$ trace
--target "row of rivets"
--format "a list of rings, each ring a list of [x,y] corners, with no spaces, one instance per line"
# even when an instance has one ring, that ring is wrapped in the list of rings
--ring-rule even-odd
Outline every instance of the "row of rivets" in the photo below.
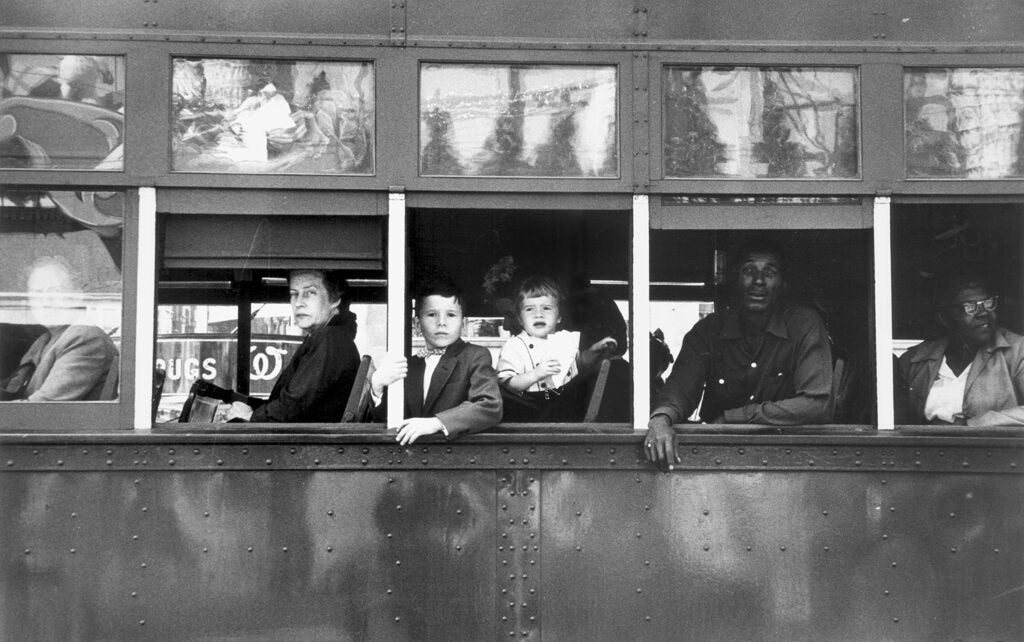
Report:
[[[130,450],[137,456],[131,460],[131,465],[149,467],[154,463],[157,449],[167,453],[168,458],[162,460],[166,466],[203,466],[204,458],[215,452],[221,456],[212,461],[217,466],[226,466],[225,451],[232,447],[219,446],[205,449],[197,447],[190,448],[193,458],[185,459],[176,456],[181,449],[170,448],[162,449],[135,448]],[[912,451],[914,459],[897,457],[897,451],[890,448],[873,450],[879,454],[879,459],[865,460],[864,455],[869,452],[859,448],[852,451],[855,458],[852,463],[855,468],[872,467],[895,468],[904,465],[919,470],[927,464],[920,458],[923,451],[919,449]],[[750,447],[703,446],[687,448],[688,452],[696,456],[702,455],[715,467],[731,464],[730,458],[749,454]],[[418,463],[424,465],[476,465],[481,459],[473,454],[462,461],[447,458],[456,451],[450,445],[443,448],[422,447],[417,450],[425,455],[440,453],[442,458],[420,457]],[[325,460],[321,457],[307,459],[307,455],[316,453],[322,446],[300,448],[288,447],[288,454],[308,462],[308,466],[321,466]],[[505,446],[499,450],[508,456],[505,460],[509,466],[529,466],[537,464],[534,459]],[[387,464],[401,466],[403,462],[401,455],[412,453],[415,449],[387,447]],[[589,445],[585,450],[588,455],[594,455],[603,450],[608,456],[604,458],[605,465],[618,466],[617,448],[597,449]],[[115,463],[115,449],[108,448],[103,451],[80,450],[81,455],[87,457],[91,451],[101,459],[106,454],[105,465],[111,468]],[[356,451],[365,455],[357,460],[361,466],[369,466],[373,461],[373,453],[384,449],[363,446]],[[82,464],[65,456],[49,459],[52,466],[63,468]],[[638,443],[633,452],[632,464],[645,468],[650,468]],[[291,466],[288,461],[266,456],[262,463],[270,468],[276,465]],[[569,457],[561,456],[554,460],[565,466],[586,463],[591,465],[598,462],[572,461]],[[842,465],[840,449],[829,450],[833,459],[828,460],[829,466]],[[955,464],[961,469],[976,468],[971,458],[961,457]],[[787,447],[777,450],[788,458],[801,456],[796,449]],[[821,461],[816,458],[805,458],[801,464],[808,467],[818,467]],[[32,448],[33,458],[47,458],[46,449]],[[759,463],[764,467],[772,466],[772,457],[762,456]],[[789,467],[796,463],[786,459],[776,460],[775,465]],[[515,447],[535,455],[538,451],[537,446]],[[18,459],[6,459],[6,468],[16,468]],[[236,450],[245,457],[250,454],[251,447],[241,447]],[[937,456],[948,461],[948,452],[938,449]],[[985,460],[993,460],[993,450],[985,450]],[[1013,469],[1018,468],[1016,460],[1003,463]],[[337,447],[336,452],[343,455],[347,452],[345,447]],[[741,459],[739,465],[750,465]]]

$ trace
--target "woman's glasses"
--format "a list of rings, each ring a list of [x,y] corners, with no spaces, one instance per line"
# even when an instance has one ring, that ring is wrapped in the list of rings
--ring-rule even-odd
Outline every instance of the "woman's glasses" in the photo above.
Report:
[[[970,301],[946,306],[952,308],[962,307],[965,314],[973,316],[982,311],[993,311],[997,309],[998,305],[998,296],[994,296],[987,299],[978,301]]]

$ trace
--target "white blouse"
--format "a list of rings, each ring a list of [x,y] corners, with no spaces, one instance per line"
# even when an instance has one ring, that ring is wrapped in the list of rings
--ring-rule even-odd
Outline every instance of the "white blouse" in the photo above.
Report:
[[[970,365],[958,376],[953,374],[944,356],[938,374],[931,386],[924,408],[924,414],[927,420],[937,419],[951,424],[959,417],[963,415],[963,402],[967,379],[971,369]]]

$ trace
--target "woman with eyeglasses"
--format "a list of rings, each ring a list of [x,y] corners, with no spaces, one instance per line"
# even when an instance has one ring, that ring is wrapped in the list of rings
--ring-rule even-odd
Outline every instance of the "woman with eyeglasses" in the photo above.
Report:
[[[998,326],[997,310],[999,299],[982,278],[959,276],[948,279],[938,292],[937,319],[947,333],[941,338],[925,341],[911,348],[899,358],[896,401],[897,423],[916,424],[946,424],[976,426],[1024,425],[1024,337]]]

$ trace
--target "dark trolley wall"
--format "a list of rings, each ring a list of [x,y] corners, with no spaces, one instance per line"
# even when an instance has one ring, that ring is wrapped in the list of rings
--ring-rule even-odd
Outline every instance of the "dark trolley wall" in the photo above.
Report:
[[[375,435],[186,435],[5,438],[2,445],[3,639],[379,639],[648,639],[739,640],[1020,639],[1024,634],[1024,516],[1019,507],[1024,485],[1021,441],[999,437],[914,436],[839,433],[795,436],[687,434],[682,439],[682,465],[673,473],[656,472],[643,462],[637,437],[630,435],[481,435],[456,444],[426,443],[404,448]]]

